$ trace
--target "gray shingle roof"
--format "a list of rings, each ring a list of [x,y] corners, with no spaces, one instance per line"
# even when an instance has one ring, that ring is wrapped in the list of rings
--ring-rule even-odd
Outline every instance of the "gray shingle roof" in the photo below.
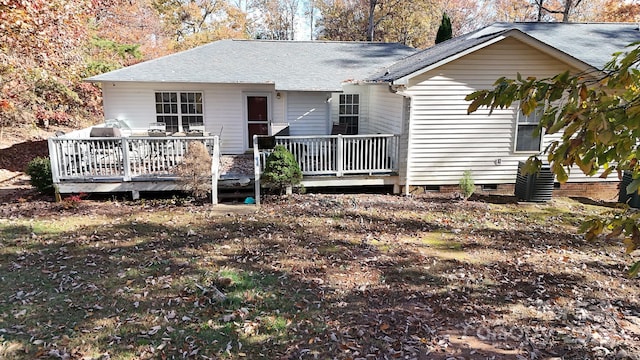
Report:
[[[418,51],[400,44],[384,43],[344,42],[312,42],[241,40],[221,40],[188,50],[92,77],[86,80],[96,82],[131,82],[228,83],[274,84],[277,90],[306,91],[339,91],[343,82],[364,79],[399,60]]]
[[[601,70],[607,62],[611,60],[613,53],[624,50],[630,43],[640,41],[640,32],[637,24],[629,23],[551,23],[536,22],[532,23],[497,23],[465,35],[454,38],[417,53],[394,64],[387,69],[376,74],[366,80],[374,82],[394,81],[479,45],[490,41],[513,30],[519,31],[552,47],[588,65]]]

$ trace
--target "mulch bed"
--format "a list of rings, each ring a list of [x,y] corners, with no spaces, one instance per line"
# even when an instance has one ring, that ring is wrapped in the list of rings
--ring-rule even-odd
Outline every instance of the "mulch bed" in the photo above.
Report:
[[[38,141],[23,142],[15,144],[8,148],[0,149],[0,169],[5,169],[14,172],[21,172],[25,170],[28,163],[35,157],[49,157],[48,144],[46,140],[40,140]]]

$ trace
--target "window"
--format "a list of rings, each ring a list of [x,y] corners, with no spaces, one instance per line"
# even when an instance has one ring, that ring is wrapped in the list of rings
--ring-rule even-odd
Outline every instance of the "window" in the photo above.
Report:
[[[156,110],[157,122],[161,122],[166,124],[167,131],[172,132],[178,132],[178,115],[177,94],[175,93],[163,92],[155,94],[156,100]]]
[[[157,122],[165,123],[167,131],[172,133],[189,130],[190,124],[202,124],[204,120],[203,113],[203,97],[201,92],[155,92],[156,116]]]
[[[539,152],[541,147],[541,138],[540,134],[536,134],[536,130],[543,113],[543,108],[539,108],[527,115],[525,115],[518,109],[517,129],[515,149],[516,152]]]
[[[354,135],[358,134],[359,110],[359,94],[341,94],[339,97],[339,124],[347,127],[346,128],[345,134],[350,135]]]

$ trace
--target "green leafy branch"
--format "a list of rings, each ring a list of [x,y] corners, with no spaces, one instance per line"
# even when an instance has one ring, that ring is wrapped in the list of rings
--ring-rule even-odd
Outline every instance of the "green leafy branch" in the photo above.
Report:
[[[625,52],[616,53],[602,71],[592,71],[575,74],[567,71],[548,78],[538,79],[534,77],[523,78],[519,73],[515,80],[503,77],[495,81],[493,89],[475,91],[465,98],[472,103],[468,107],[468,114],[487,107],[490,114],[493,110],[511,107],[514,102],[519,101],[521,111],[526,115],[540,108],[544,111],[536,132],[547,134],[561,134],[560,139],[551,142],[545,150],[546,158],[557,179],[562,183],[567,182],[572,167],[576,166],[586,175],[606,178],[614,172],[621,178],[623,170],[631,172],[633,180],[626,189],[627,193],[638,192],[640,184],[640,100],[640,42],[631,44]],[[626,249],[629,254],[640,247],[640,213],[629,211],[606,218],[596,218],[586,222],[580,229],[591,239],[607,231],[607,239],[623,237]],[[528,159],[526,171],[537,171],[542,162],[538,154]],[[631,267],[631,274],[636,275],[640,269],[640,261]]]

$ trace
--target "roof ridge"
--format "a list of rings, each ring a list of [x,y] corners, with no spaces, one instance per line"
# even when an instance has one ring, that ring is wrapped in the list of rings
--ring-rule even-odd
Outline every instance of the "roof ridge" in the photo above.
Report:
[[[498,24],[505,24],[510,25],[517,24],[549,24],[558,25],[562,24],[567,25],[638,25],[638,22],[606,22],[602,21],[590,22],[587,21],[583,22],[572,22],[550,21],[516,21],[514,22],[495,22],[487,26],[488,27]]]
[[[254,42],[277,43],[321,43],[342,44],[340,43],[349,44],[395,44],[410,47],[406,45],[399,42],[393,42],[371,41],[360,41],[338,40],[287,40],[265,39],[228,39],[232,41],[243,42]]]

